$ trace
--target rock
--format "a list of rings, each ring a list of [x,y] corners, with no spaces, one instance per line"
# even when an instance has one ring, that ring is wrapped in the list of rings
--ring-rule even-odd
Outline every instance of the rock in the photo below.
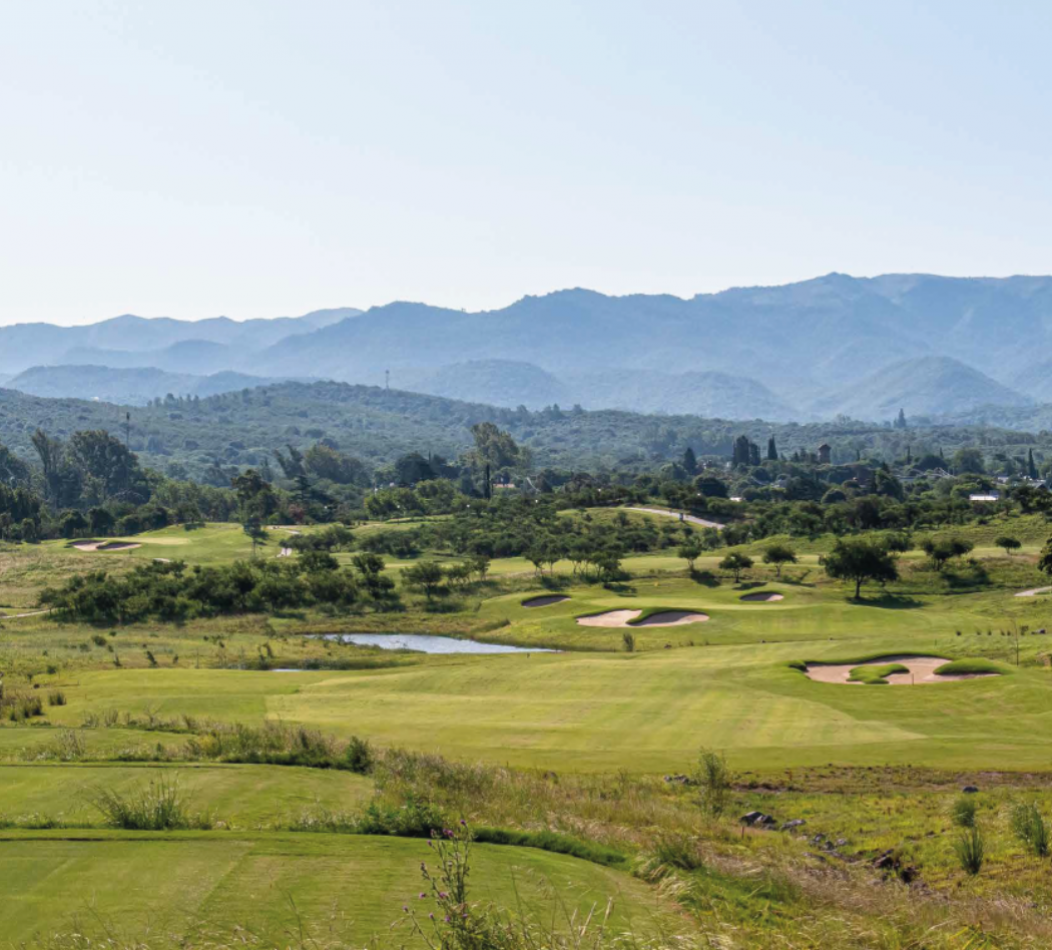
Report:
[[[667,783],[671,783],[685,785],[689,785],[693,784],[693,780],[689,776],[682,774],[678,774],[676,775],[666,775],[663,780]]]
[[[752,811],[741,817],[741,824],[752,826],[768,827],[777,823],[774,818],[759,811]]]
[[[825,840],[825,835],[820,833],[813,836],[811,840],[813,844],[819,844]]]
[[[893,870],[897,867],[898,863],[892,851],[885,851],[872,862],[872,868],[879,870]]]
[[[805,825],[806,821],[802,819],[795,819],[786,822],[781,826],[781,830],[785,831]]]
[[[966,794],[974,794],[979,792],[979,787],[972,785],[967,785],[962,788],[962,792]]]
[[[836,840],[835,845],[837,847],[842,847],[848,845],[848,839],[841,838]]]

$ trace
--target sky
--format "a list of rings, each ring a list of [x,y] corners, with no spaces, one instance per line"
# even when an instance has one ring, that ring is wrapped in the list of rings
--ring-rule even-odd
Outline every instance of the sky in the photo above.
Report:
[[[581,286],[612,294],[669,293],[684,297],[734,286],[783,283],[837,271],[863,276],[906,271],[967,276],[1052,273],[1052,123],[1049,119],[1051,5],[1037,2],[768,2],[400,0],[49,2],[0,1],[0,325],[33,320],[75,325],[125,313],[195,319],[219,315],[242,319],[409,300],[472,310],[503,307],[522,296]]]

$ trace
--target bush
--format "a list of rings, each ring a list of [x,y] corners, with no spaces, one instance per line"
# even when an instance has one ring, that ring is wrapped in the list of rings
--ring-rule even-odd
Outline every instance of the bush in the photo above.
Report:
[[[177,778],[162,774],[158,779],[126,795],[112,790],[100,790],[95,793],[92,803],[110,827],[126,830],[156,831],[194,828],[203,829],[212,827],[211,818],[203,815],[194,816],[189,813],[179,792]]]
[[[965,795],[958,796],[953,805],[951,811],[951,817],[954,824],[961,828],[974,828],[976,821],[977,803],[973,795]]]
[[[701,790],[700,797],[702,808],[714,816],[722,815],[730,801],[732,775],[722,754],[703,749],[700,754],[696,780]]]
[[[635,650],[635,637],[631,632],[625,631],[622,635],[623,647],[626,652],[633,653]]]
[[[1052,832],[1035,803],[1017,805],[1012,810],[1010,818],[1011,829],[1016,838],[1037,857],[1046,857],[1052,849]]]
[[[53,690],[48,693],[48,705],[53,707],[60,706],[65,706],[67,703],[67,698],[62,690]]]
[[[980,828],[976,826],[963,830],[954,844],[954,850],[962,869],[970,876],[979,875],[985,859],[985,840]]]
[[[362,739],[356,736],[352,736],[342,757],[343,767],[348,770],[357,774],[367,774],[372,771],[374,764],[374,758],[371,747],[367,740]]]

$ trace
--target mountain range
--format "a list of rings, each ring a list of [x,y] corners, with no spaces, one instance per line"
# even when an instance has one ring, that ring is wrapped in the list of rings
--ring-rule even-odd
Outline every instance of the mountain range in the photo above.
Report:
[[[1052,339],[1052,277],[952,278],[927,275],[889,275],[865,279],[836,274],[778,287],[739,288],[683,299],[666,295],[608,296],[579,288],[525,298],[501,310],[471,313],[404,301],[361,311],[346,307],[293,318],[236,322],[222,318],[197,322],[125,316],[88,327],[64,328],[38,324],[0,328],[0,374],[15,375],[33,367],[32,385],[73,396],[36,367],[84,365],[129,369],[150,368],[202,378],[230,371],[264,379],[319,378],[359,383],[394,387],[503,406],[536,408],[553,403],[663,413],[687,413],[735,419],[808,420],[845,415],[864,420],[888,421],[901,409],[913,416],[965,418],[984,406],[1020,410],[1052,401],[1052,361],[1045,357]]]

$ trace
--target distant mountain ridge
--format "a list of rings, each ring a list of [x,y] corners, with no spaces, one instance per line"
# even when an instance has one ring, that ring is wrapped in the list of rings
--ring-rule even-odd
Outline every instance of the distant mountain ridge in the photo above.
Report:
[[[362,310],[344,307],[314,311],[301,316],[235,321],[226,317],[189,321],[166,318],[144,318],[128,314],[85,326],[63,327],[40,323],[29,323],[0,327],[0,374],[16,374],[34,366],[84,362],[84,354],[92,351],[131,352],[162,351],[172,346],[193,341],[227,348],[228,369],[250,352],[277,344],[282,340],[297,334],[315,332],[334,323],[359,316]]]
[[[1048,354],[1052,340],[1052,277],[966,278],[894,274],[864,279],[836,273],[783,286],[740,288],[684,299],[666,295],[609,296],[580,288],[524,298],[500,310],[473,313],[403,301],[361,311],[321,311],[288,321],[204,321],[199,324],[119,318],[89,328],[0,327],[0,374],[20,372],[32,366],[71,363],[155,368],[197,376],[228,370],[271,378],[318,377],[369,385],[384,385],[389,371],[392,386],[501,404],[579,403],[587,408],[620,407],[635,411],[709,413],[725,418],[809,419],[843,412],[883,421],[905,407],[906,413],[961,416],[983,405],[1017,409],[1052,399]]]
[[[80,366],[35,367],[15,376],[0,386],[31,395],[49,398],[78,398],[132,406],[142,406],[157,398],[163,398],[168,395],[206,397],[248,388],[253,388],[285,381],[227,371],[204,376],[166,372],[155,368],[116,368],[104,366],[84,365]]]

